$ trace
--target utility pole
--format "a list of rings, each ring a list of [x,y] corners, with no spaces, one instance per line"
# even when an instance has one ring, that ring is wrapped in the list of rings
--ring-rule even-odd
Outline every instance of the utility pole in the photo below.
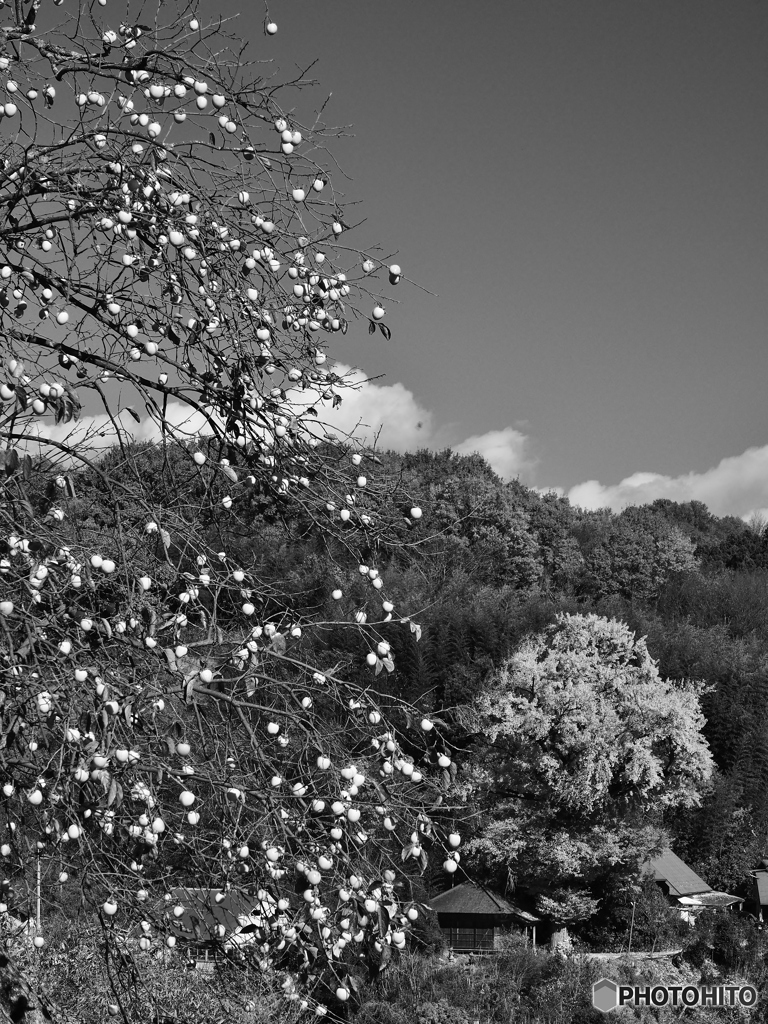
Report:
[[[628,943],[628,953],[632,952],[631,951],[631,946],[633,929],[635,912],[636,902],[637,901],[633,900],[632,905],[632,911]]]
[[[39,849],[37,852],[36,865],[36,924],[37,934],[39,934],[41,929],[41,857]]]

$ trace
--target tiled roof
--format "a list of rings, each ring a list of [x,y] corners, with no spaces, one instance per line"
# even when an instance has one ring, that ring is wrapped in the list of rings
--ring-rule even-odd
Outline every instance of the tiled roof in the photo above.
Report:
[[[688,896],[712,891],[711,887],[699,876],[679,857],[672,850],[667,850],[657,857],[650,859],[646,869],[648,873],[652,873],[655,880],[667,883],[671,896]]]
[[[762,906],[768,905],[768,870],[763,870],[755,871],[754,875],[757,887],[759,904]]]
[[[217,938],[217,926],[224,925],[227,937],[237,930],[240,924],[237,918],[246,918],[259,910],[259,902],[255,896],[247,896],[242,893],[224,893],[217,889],[187,888],[179,887],[171,891],[171,901],[162,903],[157,909],[161,910],[178,906],[184,907],[184,913],[179,917],[174,916],[170,918],[175,934],[194,942],[207,942]]]
[[[533,923],[540,920],[533,915],[527,913],[497,894],[470,881],[466,881],[432,898],[429,903],[432,909],[441,914],[493,915],[504,916],[514,916]]]
[[[685,906],[692,907],[727,907],[737,903],[743,902],[743,898],[734,896],[724,892],[714,891],[701,893],[691,897],[685,896],[679,898],[679,902]]]

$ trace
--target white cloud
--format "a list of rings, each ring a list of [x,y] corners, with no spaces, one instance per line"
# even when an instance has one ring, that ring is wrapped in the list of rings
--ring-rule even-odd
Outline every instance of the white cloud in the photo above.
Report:
[[[88,451],[92,457],[100,451],[110,447],[117,442],[117,433],[112,419],[105,413],[93,415],[85,415],[75,422],[56,424],[48,420],[31,420],[24,426],[24,433],[42,439],[51,439],[70,448],[77,448],[84,454]],[[210,427],[202,413],[198,412],[179,402],[168,402],[165,418],[168,428],[180,437],[192,438],[211,431]],[[161,440],[161,431],[159,423],[147,414],[137,423],[128,412],[124,410],[116,417],[124,440],[132,439],[138,442]],[[55,459],[58,453],[50,446],[40,443],[40,451]],[[36,447],[31,441],[29,447]]]
[[[566,491],[563,487],[557,486],[537,487],[539,486],[530,486],[530,489],[543,496],[554,492],[558,497],[563,497],[566,495]]]
[[[460,454],[471,454],[476,452],[482,455],[496,473],[504,479],[512,479],[520,473],[531,469],[536,462],[526,451],[529,439],[526,435],[512,427],[507,427],[502,429],[489,431],[484,434],[472,436],[452,448]]]
[[[378,448],[410,451],[451,447],[460,454],[480,453],[502,479],[528,475],[538,462],[529,452],[530,437],[511,425],[451,443],[456,428],[435,425],[433,415],[403,383],[380,384],[341,364],[333,369],[355,383],[357,388],[342,388],[343,402],[335,411],[325,404],[321,417],[327,428],[343,436],[353,433],[371,443],[378,433]],[[618,483],[606,485],[593,478],[564,491],[561,487],[534,488],[541,493],[551,490],[567,496],[573,505],[589,509],[608,507],[617,512],[629,505],[647,504],[661,497],[680,502],[700,500],[717,516],[734,515],[747,520],[755,512],[768,517],[768,444],[725,458],[707,470],[672,476],[647,471],[630,474]],[[115,443],[115,430],[108,416],[85,415],[78,423],[54,425],[50,420],[36,420],[26,423],[26,432],[65,443],[83,445],[93,454]],[[168,402],[165,421],[181,436],[190,438],[211,432],[204,416],[179,402]],[[124,410],[119,421],[126,434],[138,441],[158,440],[161,435],[159,424],[145,413],[139,424]],[[288,399],[296,405],[307,406],[318,399],[316,393],[293,390]]]
[[[378,448],[402,451],[429,447],[433,434],[433,420],[432,413],[419,404],[413,393],[401,383],[381,384],[367,380],[363,372],[336,363],[334,372],[356,383],[357,389],[344,389],[340,392],[343,398],[341,405],[335,410],[327,409],[323,416],[324,421],[344,435],[355,432],[356,436],[372,441],[378,435]]]
[[[290,389],[287,398],[297,413],[310,406],[317,407],[322,427],[342,437],[353,435],[369,444],[376,440],[378,449],[392,449],[400,452],[451,447],[460,454],[480,453],[500,477],[510,479],[532,468],[536,461],[528,454],[529,437],[510,425],[451,444],[456,428],[446,426],[436,427],[432,413],[421,404],[413,393],[403,383],[383,384],[368,380],[362,372],[337,363],[334,372],[356,386],[338,389],[343,401],[335,410],[313,390]],[[54,425],[50,420],[35,420],[28,423],[25,432],[90,451],[91,457],[117,442],[115,426],[105,413],[85,415],[76,423]],[[165,411],[166,425],[183,439],[212,433],[204,416],[180,402],[169,402]],[[159,440],[161,436],[160,424],[145,412],[139,424],[124,409],[118,419],[123,437],[141,441]],[[48,446],[48,454],[55,455]]]
[[[357,382],[358,390],[346,390],[340,408],[326,414],[326,421],[341,432],[348,433],[355,431],[357,435],[372,440],[379,432],[378,447],[404,452],[425,448],[439,449],[449,447],[461,454],[480,453],[499,476],[510,479],[532,467],[535,461],[527,453],[528,437],[517,429],[509,427],[472,436],[451,446],[446,427],[435,427],[432,413],[421,405],[412,392],[401,383],[389,385],[367,380],[361,372],[338,364],[334,370]]]
[[[435,440],[432,415],[402,383],[382,384],[367,380],[363,372],[338,364],[332,369],[356,386],[338,389],[343,401],[335,410],[313,390],[291,389],[286,397],[297,413],[311,406],[317,407],[322,425],[342,437],[352,434],[371,443],[378,437],[377,447],[404,451],[427,447]],[[115,427],[109,416],[101,414],[83,415],[79,421],[56,425],[50,420],[30,420],[25,427],[25,433],[88,449],[94,453],[115,443],[117,438]],[[166,424],[181,437],[193,437],[213,432],[204,415],[179,402],[169,402],[165,411]],[[139,423],[124,409],[117,419],[123,436],[138,441],[159,440],[161,435],[159,422],[145,413]]]
[[[608,507],[618,512],[626,506],[650,503],[658,498],[666,498],[679,502],[695,500],[705,503],[712,513],[719,516],[732,515],[747,518],[754,510],[763,511],[768,507],[768,445],[748,449],[740,455],[726,457],[716,465],[700,473],[691,472],[674,477],[650,472],[636,472],[614,485],[605,485],[596,480],[588,480],[573,487],[566,493],[572,504],[589,509]]]

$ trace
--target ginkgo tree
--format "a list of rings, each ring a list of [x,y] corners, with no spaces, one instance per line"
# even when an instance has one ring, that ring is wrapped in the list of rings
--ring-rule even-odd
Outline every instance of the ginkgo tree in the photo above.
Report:
[[[700,683],[662,678],[643,638],[637,638],[626,624],[599,616],[562,614],[543,633],[531,637],[493,674],[472,705],[464,709],[464,724],[478,735],[476,766],[489,780],[488,820],[468,848],[491,874],[501,874],[535,900],[539,913],[563,927],[589,918],[599,909],[593,886],[614,868],[630,873],[666,842],[664,812],[671,808],[697,806],[713,770],[714,761],[703,732]]]
[[[397,896],[402,859],[424,865],[428,846],[442,846],[447,871],[456,869],[458,836],[435,826],[429,812],[440,803],[451,758],[437,725],[378,686],[393,668],[391,647],[376,627],[393,621],[418,634],[418,626],[395,608],[376,563],[382,552],[409,544],[422,512],[405,494],[393,502],[377,483],[375,455],[325,420],[360,378],[336,373],[328,346],[339,331],[367,330],[387,336],[385,290],[402,280],[401,267],[352,245],[342,197],[328,173],[326,145],[342,132],[297,109],[313,85],[303,74],[281,84],[263,64],[276,23],[249,49],[232,24],[205,3],[125,5],[107,0],[14,0],[0,14],[0,445],[0,777],[4,907],[21,906],[33,891],[35,862],[55,863],[58,881],[98,914],[116,963],[176,946],[185,890],[242,895],[253,911],[246,953],[280,981],[287,996],[321,1016],[353,993],[355,961],[403,945],[418,908]],[[326,604],[314,615],[298,615],[276,587],[227,552],[227,537],[253,523],[253,496],[274,515],[324,539],[335,561]],[[358,632],[370,678],[347,679],[339,665],[321,663],[310,638],[330,622]],[[136,969],[129,984],[116,969],[110,1010],[129,1021],[146,1012]],[[137,448],[132,430],[152,443]]]

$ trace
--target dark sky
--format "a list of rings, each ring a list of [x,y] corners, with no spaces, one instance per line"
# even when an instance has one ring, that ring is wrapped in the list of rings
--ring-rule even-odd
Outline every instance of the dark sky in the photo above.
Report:
[[[264,6],[249,4],[234,26],[278,81],[313,62],[321,88],[295,98],[298,120],[305,122],[331,92],[324,118],[333,125],[354,125],[354,138],[340,140],[332,151],[351,180],[334,172],[333,187],[360,201],[365,223],[351,239],[361,249],[379,243],[425,291],[402,282],[387,304],[392,342],[354,330],[331,353],[340,361],[384,378],[343,411],[384,425],[381,442],[402,448],[453,446],[483,452],[498,472],[536,486],[561,488],[581,505],[618,507],[659,497],[705,500],[718,514],[768,509],[768,412],[766,406],[768,295],[768,0],[385,0],[271,0],[269,16],[279,25],[276,36],[264,35]],[[203,24],[216,12],[238,15],[241,0],[199,4]],[[119,21],[109,2],[98,15]]]
[[[768,443],[765,393],[768,310],[768,6],[757,2],[690,0],[498,0],[494,2],[332,0],[274,0],[269,10],[280,31],[267,40],[256,17],[249,19],[257,48],[284,68],[319,57],[316,74],[332,97],[327,111],[337,123],[354,123],[356,138],[335,149],[369,220],[358,235],[394,251],[407,274],[439,297],[402,286],[402,307],[391,311],[392,343],[358,337],[338,356],[404,385],[431,414],[434,441],[453,443],[513,426],[526,437],[521,479],[566,488],[593,478],[610,486],[640,470],[670,476],[705,473],[722,459]]]

